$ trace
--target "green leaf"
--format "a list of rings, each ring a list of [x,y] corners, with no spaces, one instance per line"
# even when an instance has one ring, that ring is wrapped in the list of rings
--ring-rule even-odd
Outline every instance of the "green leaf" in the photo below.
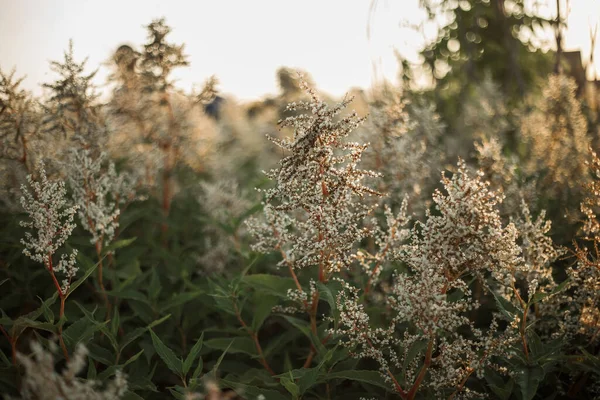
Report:
[[[328,285],[326,285],[321,282],[317,282],[317,287],[319,291],[321,297],[325,299],[329,306],[332,314],[334,318],[334,326],[337,327],[338,321],[338,315],[336,305],[335,297],[332,292]]]
[[[173,351],[166,346],[154,332],[150,329],[153,345],[157,353],[171,371],[179,376],[183,375],[182,374],[182,368],[183,368],[181,359],[177,357]]]
[[[99,264],[99,262],[87,269],[83,276],[71,284],[68,291],[67,292],[65,297],[68,298],[85,280],[95,271]],[[78,257],[79,259],[79,254]]]
[[[587,351],[582,347],[579,348],[583,355],[584,355],[587,362],[586,364],[581,363],[580,362],[578,366],[582,367],[586,370],[591,371],[598,375],[600,375],[600,358],[596,356],[595,356]]]
[[[27,318],[19,317],[15,322],[14,326],[19,327],[19,334],[27,328],[31,328],[39,330],[43,330],[52,333],[56,333],[57,329],[55,325],[51,323],[45,322],[35,321]]]
[[[97,372],[96,368],[95,363],[92,358],[88,356],[88,364],[87,379],[90,380],[95,380],[97,376]]]
[[[96,320],[94,315],[97,308],[94,308],[93,312],[88,311],[85,307],[75,300],[74,302],[84,314],[88,320],[92,322],[97,329],[92,330],[91,332],[95,332],[96,330],[100,330],[107,337],[111,343],[115,352],[119,349],[117,340],[115,335],[109,330],[107,326],[110,321],[100,322]]]
[[[81,318],[69,326],[63,331],[63,336],[65,341],[70,348],[74,349],[77,343],[86,343],[93,337],[95,333],[101,330],[105,326],[106,322],[104,323],[93,321],[87,318]]]
[[[258,332],[262,326],[264,322],[268,317],[271,313],[273,307],[278,304],[278,297],[271,295],[266,295],[263,293],[257,291],[255,294],[255,305],[252,310],[254,314],[253,316],[252,325],[251,325],[254,332]]]
[[[172,308],[180,306],[189,302],[206,293],[203,291],[196,290],[198,291],[191,292],[181,293],[174,296],[163,304],[160,307],[159,311],[164,312]]]
[[[144,398],[128,390],[123,396],[121,400],[144,400]]]
[[[413,343],[407,353],[407,355],[404,361],[403,369],[406,370],[410,364],[419,354],[424,353],[427,347],[428,343],[428,339],[421,339],[423,340],[418,340]]]
[[[321,380],[323,382],[329,381],[335,379],[344,379],[354,381],[361,382],[373,385],[382,388],[386,389],[388,391],[392,391],[392,387],[384,381],[379,372],[370,370],[350,370],[346,371],[331,372],[325,375]]]
[[[510,322],[518,315],[522,315],[522,312],[513,304],[508,300],[491,289],[488,290],[492,293],[494,297],[499,310]]]
[[[117,371],[118,370],[123,370],[125,367],[134,362],[141,356],[144,351],[145,350],[142,350],[137,353],[131,357],[124,363],[120,365],[113,365],[108,367],[108,368],[98,375],[98,380],[103,381],[114,375]]]
[[[283,318],[289,322],[303,333],[310,340],[312,344],[318,351],[320,353],[324,352],[324,347],[319,338],[315,336],[311,330],[309,322],[293,317],[286,315],[282,315]]]
[[[320,373],[325,363],[331,359],[333,354],[337,347],[337,346],[328,351],[317,366],[313,368],[307,368],[303,376],[298,379],[298,384],[301,396],[302,394],[303,396],[305,392],[315,384]]]
[[[300,389],[297,384],[293,381],[293,377],[290,372],[290,377],[288,377],[284,376],[280,378],[280,382],[285,388],[292,396],[293,399],[298,399],[300,394]]]
[[[8,322],[12,322],[11,333],[12,338],[18,338],[23,331],[28,328],[33,327],[30,322],[34,322],[38,317],[43,314],[44,308],[48,308],[55,303],[58,297],[58,292],[54,292],[52,296],[43,302],[42,305],[35,310],[29,313],[23,315],[19,317],[14,321],[10,321],[6,315],[2,312],[3,317],[3,324],[8,325]],[[9,320],[4,322],[4,321],[5,319]]]
[[[113,242],[109,245],[104,248],[103,250],[103,254],[108,254],[108,253],[121,248],[128,246],[132,243],[138,238],[134,237],[133,237],[131,238],[118,240]]]
[[[221,350],[228,350],[232,354],[243,353],[249,355],[253,357],[257,356],[256,348],[254,342],[248,337],[238,337],[233,339],[225,338],[218,338],[207,340],[203,344],[212,349]]]
[[[114,358],[114,352],[108,350],[101,346],[97,345],[92,341],[86,345],[89,351],[89,356],[93,359],[107,366],[110,366],[114,364],[113,360]]]
[[[112,335],[116,337],[117,334],[120,327],[120,314],[118,308],[119,307],[114,307],[113,317],[111,321],[111,331]]]
[[[288,289],[293,289],[295,286],[293,279],[280,277],[275,275],[261,274],[256,274],[252,275],[247,275],[243,277],[242,282],[260,292],[270,294],[284,298],[287,298],[287,293]]]
[[[489,388],[497,395],[500,400],[508,400],[511,396],[514,384],[514,380],[511,378],[505,383],[501,376],[492,369],[491,368],[487,368],[484,376]]]
[[[198,363],[193,373],[192,374],[191,379],[198,379],[202,371],[203,367],[203,360],[201,357],[198,359]]]
[[[231,343],[223,352],[213,367],[212,371],[213,378],[217,376],[217,372],[219,367],[225,356],[228,352],[230,347],[231,347]]]
[[[162,287],[158,273],[156,268],[152,269],[150,284],[149,282],[148,289],[148,294],[149,298],[154,300],[158,298],[159,295],[162,290]]]
[[[149,301],[146,295],[136,290],[132,289],[127,289],[123,290],[115,290],[106,292],[108,296],[129,300],[136,300],[144,303],[149,305]]]
[[[55,320],[53,319],[55,318],[54,314],[49,305],[40,298],[38,297],[39,298],[41,302],[41,306],[42,310],[47,322],[54,324]]]
[[[144,328],[138,328],[132,331],[125,335],[120,345],[120,349],[121,351],[128,345],[138,338],[142,336],[146,331],[162,323],[171,317],[171,313],[167,315],[154,321],[148,325]]]
[[[539,384],[543,379],[545,374],[543,368],[537,365],[531,366],[525,366],[520,368],[517,372],[515,379],[521,390],[523,400],[529,400],[533,399],[536,394]]]
[[[201,349],[203,344],[204,332],[203,332],[198,340],[194,345],[190,351],[183,364],[183,374],[186,375],[189,371],[194,361],[197,357]]]

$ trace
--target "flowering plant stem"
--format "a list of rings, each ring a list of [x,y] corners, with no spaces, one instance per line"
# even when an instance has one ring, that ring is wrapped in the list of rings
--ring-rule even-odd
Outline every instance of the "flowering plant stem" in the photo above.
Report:
[[[51,276],[59,297],[60,303],[58,333],[59,342],[64,356],[66,361],[69,361],[69,355],[62,335],[62,331],[64,314],[65,303],[67,296],[66,292],[63,292],[63,290],[55,275],[53,265],[52,258],[52,254],[49,254],[47,268]]]
[[[237,302],[234,297],[233,301],[233,305],[236,316],[241,326],[245,329],[252,339],[255,345],[255,347],[260,358],[260,363],[267,371],[272,377],[277,374],[273,371],[265,357],[261,346],[258,338],[258,334],[249,326],[246,323],[243,319],[240,311],[237,305]]]

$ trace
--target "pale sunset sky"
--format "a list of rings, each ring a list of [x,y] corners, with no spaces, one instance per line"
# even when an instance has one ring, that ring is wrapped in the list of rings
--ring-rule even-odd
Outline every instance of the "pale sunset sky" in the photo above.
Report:
[[[416,0],[378,0],[374,11],[370,15],[371,0],[199,0],[195,1],[117,0],[0,0],[0,68],[7,72],[16,67],[18,76],[27,75],[23,86],[37,94],[43,93],[40,84],[55,79],[48,65],[49,60],[60,60],[70,38],[74,40],[75,57],[79,60],[89,56],[88,71],[101,67],[95,80],[98,85],[105,85],[108,72],[107,61],[118,46],[125,43],[139,48],[146,40],[145,26],[154,19],[164,16],[173,29],[169,41],[184,44],[192,66],[179,69],[174,75],[180,88],[190,89],[193,85],[200,85],[212,74],[218,76],[220,90],[244,100],[253,99],[277,91],[275,72],[279,66],[302,68],[311,74],[320,90],[339,96],[355,85],[365,88],[384,76],[394,81],[398,70],[394,49],[409,59],[416,61],[418,50],[433,27],[420,32],[404,27],[402,23],[418,24],[425,17]],[[568,25],[565,35],[565,49],[581,49],[586,62],[590,52],[590,27],[600,23],[600,0],[571,0]],[[555,0],[538,0],[545,16],[555,17]],[[596,47],[596,69],[600,78],[600,32]],[[550,47],[555,42],[547,32]],[[368,38],[367,25],[372,27]]]

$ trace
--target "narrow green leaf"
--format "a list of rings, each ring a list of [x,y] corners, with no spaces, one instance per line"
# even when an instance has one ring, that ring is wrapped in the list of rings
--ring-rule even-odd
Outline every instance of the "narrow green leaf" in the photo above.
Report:
[[[112,335],[116,336],[120,327],[120,314],[118,308],[119,307],[114,307],[113,317],[111,321],[111,331]]]
[[[110,244],[103,249],[103,254],[108,254],[108,253],[121,248],[128,246],[132,243],[137,239],[136,237],[132,237],[132,238],[123,239],[115,241]]]
[[[162,290],[162,287],[158,273],[156,268],[152,269],[150,284],[149,282],[148,289],[148,295],[150,299],[156,300]]]
[[[164,312],[173,308],[180,306],[193,300],[206,293],[198,290],[197,291],[191,292],[181,293],[174,296],[169,300],[160,306],[159,312]]]
[[[218,369],[225,356],[228,352],[230,347],[231,347],[231,343],[223,352],[217,361],[212,370],[213,377],[216,377]]]
[[[157,353],[170,370],[174,373],[180,376],[182,375],[182,363],[181,359],[177,357],[173,351],[166,346],[154,332],[150,328],[150,332],[152,339],[153,345]]]
[[[324,375],[321,381],[329,381],[335,379],[343,379],[360,382],[367,383],[387,390],[392,392],[392,387],[384,381],[379,372],[370,370],[350,370],[344,371],[332,372]]]
[[[197,357],[202,347],[203,343],[204,332],[203,332],[198,340],[194,345],[190,351],[183,364],[183,374],[186,375],[189,371],[194,361]]]
[[[89,268],[87,270],[82,277],[77,280],[71,284],[68,291],[67,292],[65,297],[69,297],[88,277],[95,271],[99,264],[100,263],[96,263],[96,264]]]
[[[522,312],[509,301],[501,295],[497,294],[493,289],[489,289],[494,297],[499,310],[510,322],[518,315],[522,315]]]
[[[280,378],[280,382],[285,389],[291,394],[293,399],[298,399],[300,394],[300,389],[297,384],[293,381],[293,377],[290,373],[290,377],[286,377],[286,376]]]
[[[238,337],[233,339],[225,338],[218,338],[207,340],[203,344],[212,349],[221,350],[225,350],[227,349],[229,353],[233,354],[242,353],[249,355],[253,357],[257,356],[256,349],[253,341],[248,337]]]
[[[171,313],[167,315],[154,321],[148,325],[144,328],[137,328],[125,335],[120,345],[120,349],[121,351],[128,345],[140,337],[149,329],[151,329],[165,321],[171,317]]]
[[[55,320],[55,318],[54,314],[49,305],[40,298],[38,297],[39,298],[41,302],[41,306],[44,316],[45,317],[47,322],[54,324]]]
[[[198,379],[202,371],[203,367],[203,360],[201,357],[198,359],[198,363],[192,375],[191,379]]]
[[[95,364],[93,361],[93,358],[92,358],[88,356],[88,364],[87,379],[90,380],[95,380],[97,376],[97,372]]]

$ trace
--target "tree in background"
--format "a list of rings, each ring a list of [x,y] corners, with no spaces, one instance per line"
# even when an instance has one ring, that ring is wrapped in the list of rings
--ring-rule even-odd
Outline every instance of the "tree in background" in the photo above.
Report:
[[[36,107],[38,103],[33,98],[30,93],[20,87],[24,77],[16,79],[14,70],[7,74],[0,70],[0,138],[2,145],[0,152],[0,157],[4,159],[16,161],[22,163],[26,170],[30,171],[30,166],[28,150],[28,144],[30,137],[38,132],[39,128],[39,109]]]
[[[97,136],[105,131],[103,120],[97,100],[99,95],[92,81],[98,70],[85,74],[87,58],[79,63],[75,61],[72,41],[70,41],[68,49],[64,54],[64,62],[51,61],[51,69],[60,77],[52,83],[46,83],[42,86],[49,89],[49,98],[44,105],[45,116],[44,121],[44,132],[61,134],[66,138],[77,136],[83,137],[89,142],[96,142]]]
[[[442,22],[435,40],[426,46],[421,52],[425,64],[430,69],[435,81],[437,89],[447,89],[443,95],[436,89],[437,96],[441,97],[443,113],[449,115],[455,111],[460,103],[448,99],[457,97],[464,100],[476,84],[480,84],[488,72],[491,76],[492,80],[501,84],[504,92],[512,103],[521,98],[531,86],[534,81],[552,71],[552,62],[550,55],[544,54],[536,47],[536,31],[549,25],[552,21],[537,15],[525,0],[487,0],[483,1],[469,0],[419,0],[431,18]]]
[[[142,165],[145,183],[153,185],[156,173],[160,174],[161,198],[161,205],[165,221],[162,225],[163,234],[167,229],[166,219],[169,215],[174,192],[173,171],[181,160],[194,168],[192,164],[202,162],[201,149],[206,149],[205,142],[206,136],[211,130],[211,124],[208,118],[204,115],[202,99],[176,90],[173,84],[172,71],[177,68],[189,65],[182,45],[168,42],[167,37],[171,30],[163,18],[154,21],[147,25],[148,39],[140,52],[127,45],[121,45],[112,57],[116,67],[111,78],[116,83],[110,105],[110,111],[114,127],[117,131],[111,140],[116,147],[134,144],[140,159],[135,162]],[[206,86],[214,86],[215,82],[210,80]],[[207,87],[206,91],[215,90]]]

